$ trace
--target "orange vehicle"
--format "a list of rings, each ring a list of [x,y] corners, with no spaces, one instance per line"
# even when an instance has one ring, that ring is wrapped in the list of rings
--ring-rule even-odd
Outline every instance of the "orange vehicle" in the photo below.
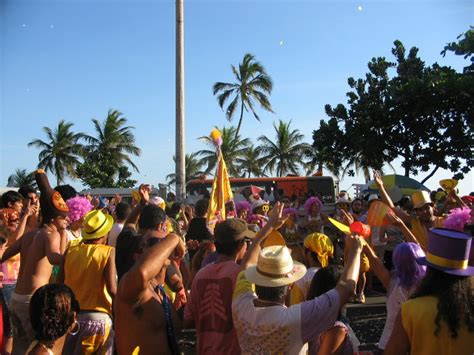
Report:
[[[230,178],[231,187],[234,192],[239,190],[247,186],[253,186],[268,190],[272,189],[277,192],[279,196],[285,196],[290,198],[294,196],[298,197],[303,196],[307,193],[314,194],[322,198],[325,204],[331,205],[335,203],[337,186],[333,178],[329,176],[292,176],[290,177],[276,177],[254,178]],[[199,179],[188,182],[187,187],[187,191],[188,195],[206,195],[204,189],[210,192],[212,187],[213,179]]]

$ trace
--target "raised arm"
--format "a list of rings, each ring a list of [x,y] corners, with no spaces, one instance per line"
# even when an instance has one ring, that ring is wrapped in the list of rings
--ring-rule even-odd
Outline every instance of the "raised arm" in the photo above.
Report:
[[[371,268],[374,272],[377,277],[381,282],[384,288],[387,290],[391,279],[390,271],[386,269],[382,261],[378,258],[376,254],[370,246],[369,244],[364,242],[364,250],[370,262]]]
[[[384,185],[380,172],[376,171],[374,171],[374,179],[380,193],[381,198],[383,202],[393,209],[393,210],[399,218],[403,220],[404,223],[410,223],[411,218],[407,213],[400,209],[396,208],[392,200],[388,194],[384,186]]]
[[[391,221],[392,224],[398,227],[401,231],[407,242],[412,242],[418,244],[419,244],[418,240],[416,238],[409,228],[406,225],[398,216],[390,214],[387,214],[387,218]]]
[[[361,237],[350,235],[346,237],[347,258],[343,273],[336,287],[337,292],[339,293],[340,298],[340,302],[341,308],[354,294],[355,290],[358,279],[360,266],[360,257],[362,249],[362,243]]]
[[[32,216],[34,218],[38,213],[38,206],[35,204],[32,205],[29,199],[25,210],[20,219],[20,221],[19,225],[13,235],[14,239],[16,240],[23,236],[25,232],[27,229],[28,222]]]
[[[124,227],[128,227],[132,228],[137,229],[136,226],[138,222],[142,209],[148,204],[149,200],[149,194],[151,190],[150,185],[142,184],[139,188],[139,192],[141,197],[140,201],[134,206],[129,215],[124,223]]]
[[[167,260],[176,248],[177,257],[184,257],[185,247],[181,239],[177,234],[172,233],[158,243],[149,248],[140,258],[135,264],[122,278],[119,287],[123,292],[122,294],[125,301],[134,302],[141,293],[148,287],[150,281],[158,275]]]
[[[110,255],[105,268],[105,285],[110,296],[114,299],[117,291],[117,274],[115,264],[115,248],[112,248]]]
[[[276,230],[282,226],[286,219],[282,217],[283,208],[283,204],[278,201],[268,215],[269,219],[267,223],[257,234],[251,245],[247,251],[241,263],[242,270],[248,269],[248,267],[257,263],[258,258],[261,248],[261,244],[265,238],[269,235],[272,230]]]

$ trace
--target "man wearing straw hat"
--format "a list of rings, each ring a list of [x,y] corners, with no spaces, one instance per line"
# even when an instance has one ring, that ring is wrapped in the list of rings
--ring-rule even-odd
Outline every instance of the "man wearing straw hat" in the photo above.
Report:
[[[292,354],[305,353],[303,348],[304,344],[321,332],[334,324],[340,309],[354,292],[359,272],[360,256],[362,248],[362,243],[359,237],[348,236],[346,242],[350,251],[343,275],[336,288],[312,300],[288,307],[285,306],[285,299],[289,285],[304,276],[306,269],[304,265],[292,260],[289,249],[285,246],[279,245],[271,246],[261,250],[261,244],[271,229],[277,228],[282,222],[282,205],[277,202],[269,217],[269,222],[252,244],[242,263],[243,271],[239,274],[235,288],[232,305],[234,324],[236,328],[242,353],[287,353]],[[252,289],[252,283],[255,284],[256,295]]]
[[[425,191],[416,191],[411,197],[416,216],[413,217],[409,215],[403,210],[395,208],[393,202],[385,189],[383,181],[379,173],[377,171],[374,175],[375,181],[380,192],[383,201],[392,208],[398,217],[405,223],[410,226],[411,231],[423,250],[426,252],[428,245],[428,232],[430,228],[435,228],[442,227],[445,217],[438,217],[434,215],[434,205],[430,198],[429,194]]]

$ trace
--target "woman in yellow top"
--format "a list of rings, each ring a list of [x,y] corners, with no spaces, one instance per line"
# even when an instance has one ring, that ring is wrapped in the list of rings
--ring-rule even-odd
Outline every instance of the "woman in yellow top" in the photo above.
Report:
[[[77,317],[80,327],[76,335],[71,335],[67,338],[64,353],[69,354],[113,354],[112,300],[116,293],[117,283],[115,264],[115,248],[104,244],[105,239],[113,224],[113,218],[99,210],[94,210],[85,215],[82,233],[82,242],[77,245],[70,246],[66,252],[60,272],[59,278],[73,290],[82,309]]]
[[[425,257],[416,259],[418,263],[427,266],[427,273],[420,286],[411,299],[403,303],[392,333],[384,354],[417,354],[472,355],[474,351],[474,297],[471,285],[471,278],[474,273],[474,267],[468,266],[468,260],[472,238],[467,233],[441,228],[434,228],[429,231],[428,248]]]

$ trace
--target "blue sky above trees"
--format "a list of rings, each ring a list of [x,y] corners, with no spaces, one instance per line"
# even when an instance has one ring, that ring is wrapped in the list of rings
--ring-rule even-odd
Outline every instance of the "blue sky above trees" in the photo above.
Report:
[[[45,126],[55,127],[61,118],[74,123],[75,130],[93,134],[91,118],[103,120],[111,108],[121,111],[130,125],[135,126],[136,143],[142,150],[142,156],[134,159],[141,172],[135,179],[152,183],[165,182],[165,176],[173,171],[175,105],[174,100],[174,1],[122,1],[114,0],[84,1],[6,0],[0,3],[0,185],[6,184],[7,177],[17,168],[33,169],[37,163],[38,150],[26,146],[34,138],[43,138],[41,128]],[[185,0],[186,150],[191,153],[204,148],[198,137],[208,134],[214,126],[229,125],[212,92],[212,85],[217,81],[233,81],[230,64],[237,65],[245,53],[253,53],[266,68],[274,83],[274,89],[270,99],[276,115],[259,110],[262,124],[249,115],[244,118],[241,134],[254,140],[262,134],[272,135],[272,124],[279,119],[289,121],[305,135],[305,141],[311,143],[312,130],[319,128],[319,120],[325,118],[324,104],[346,103],[347,77],[360,78],[367,72],[367,63],[374,56],[385,56],[390,60],[393,41],[399,38],[407,48],[417,46],[422,59],[429,65],[435,62],[461,70],[466,61],[449,53],[444,59],[440,53],[446,43],[453,41],[473,23],[474,6],[472,1],[350,1],[303,1]],[[474,189],[472,172],[461,184],[461,190],[466,193]],[[435,188],[439,179],[451,174],[440,172],[427,182],[428,187]],[[363,182],[363,175],[343,180],[340,188],[348,188],[352,182]]]

